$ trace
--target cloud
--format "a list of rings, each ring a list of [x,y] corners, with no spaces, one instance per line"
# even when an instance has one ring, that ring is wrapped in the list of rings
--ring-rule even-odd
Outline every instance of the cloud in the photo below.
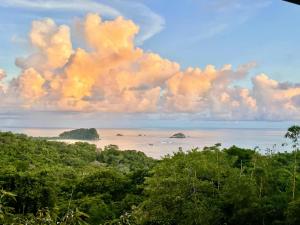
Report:
[[[199,10],[201,14],[207,14],[209,19],[203,22],[203,25],[197,28],[197,34],[195,34],[189,39],[192,41],[200,41],[214,37],[223,33],[231,29],[233,29],[243,24],[255,16],[261,10],[271,5],[272,2],[269,0],[213,0],[209,1],[205,0],[201,0],[199,1],[195,1],[195,4],[199,6]]]
[[[253,78],[253,95],[257,102],[258,109],[258,113],[262,118],[269,119],[273,119],[275,118],[281,120],[288,118],[295,118],[300,119],[300,108],[297,100],[300,93],[300,86],[298,85],[283,83],[273,80],[266,75],[264,73]]]
[[[6,72],[2,69],[0,69],[0,81],[6,77]]]
[[[208,66],[202,71],[198,68],[190,68],[183,72],[177,74],[167,81],[168,93],[166,98],[167,104],[167,110],[170,112],[176,111],[197,113],[200,112],[204,118],[205,117],[224,119],[230,119],[234,118],[245,119],[249,118],[253,116],[245,112],[256,112],[256,100],[252,98],[248,89],[236,87],[231,87],[231,84],[238,80],[245,78],[250,68],[252,68],[255,64],[251,63],[240,67],[236,71],[232,70],[231,65],[226,65],[218,71],[212,64]]]
[[[7,7],[22,8],[26,8],[36,10],[52,10],[75,11],[89,11],[101,13],[103,15],[112,17],[119,16],[122,14],[117,10],[112,7],[96,2],[88,0],[63,0],[65,1],[57,0],[2,0],[0,3],[1,6]]]
[[[33,21],[31,31],[29,36],[31,43],[35,48],[35,53],[26,58],[17,58],[16,64],[23,69],[31,68],[32,67],[41,69],[53,69],[61,67],[66,64],[68,60],[72,53],[72,45],[70,37],[70,30],[68,26],[57,26],[53,20],[48,18],[40,21]]]
[[[271,2],[270,0],[211,0],[207,7],[214,11],[218,12],[222,12],[222,13],[226,12],[241,11],[251,11],[267,7],[268,6],[272,3]],[[207,1],[205,4],[207,5]]]
[[[38,21],[33,21],[30,36],[31,42],[36,51],[26,58],[17,59],[16,63],[23,71],[20,77],[11,82],[10,95],[19,96],[22,102],[21,106],[34,109],[58,110],[98,111],[112,112],[152,112],[157,110],[162,88],[166,79],[180,69],[178,64],[162,58],[157,54],[145,52],[134,45],[134,38],[138,32],[139,27],[129,20],[120,17],[110,21],[105,21],[96,14],[88,14],[80,25],[86,41],[91,50],[81,49],[72,49],[70,38],[69,28],[63,25],[58,27],[53,20],[49,19]],[[147,89],[139,89],[147,83]]]
[[[203,40],[212,38],[223,32],[229,28],[229,26],[228,24],[220,23],[222,24],[214,23],[204,28],[202,32],[201,30],[201,34],[193,36],[190,40],[195,41],[201,41]]]
[[[31,108],[30,107],[34,104],[46,94],[46,92],[43,86],[45,84],[45,80],[35,69],[31,68],[24,70],[22,74],[15,80],[11,83],[12,87],[16,90],[17,97],[18,95],[24,102],[22,106]]]
[[[24,38],[18,35],[13,35],[11,38],[11,42],[14,44],[23,45],[27,44],[27,40]]]
[[[140,44],[149,39],[159,32],[164,28],[165,22],[164,18],[159,15],[143,4],[137,0],[104,0],[100,2],[93,0],[2,0],[0,2],[0,6],[5,7],[9,7],[18,8],[41,11],[60,11],[83,12],[87,13],[89,12],[98,13],[107,18],[115,18],[119,16],[134,20],[140,27],[140,31],[136,39],[137,43]]]
[[[3,95],[5,87],[2,81],[3,81],[3,80],[6,76],[6,72],[2,69],[0,67],[0,98],[2,94]]]
[[[126,18],[134,20],[139,26],[140,27],[140,31],[137,36],[135,41],[139,44],[141,44],[145,41],[149,39],[158,33],[162,31],[165,25],[165,21],[163,17],[154,12],[148,7],[137,0],[126,1],[122,0],[110,0],[106,3],[112,5],[123,13]]]
[[[225,65],[221,68],[217,68],[213,65],[209,65],[204,68],[190,68],[182,70],[179,64],[164,58],[157,54],[143,50],[135,45],[135,39],[139,31],[139,26],[130,20],[119,17],[113,20],[105,20],[98,15],[90,13],[78,23],[79,28],[83,35],[87,48],[80,48],[74,49],[71,40],[71,29],[64,25],[58,25],[51,19],[33,21],[29,37],[34,51],[29,56],[15,61],[22,71],[18,77],[10,81],[3,97],[0,101],[1,109],[14,109],[15,111],[76,112],[84,114],[93,113],[113,113],[132,114],[141,113],[149,115],[178,115],[182,114],[196,116],[201,119],[244,120],[271,120],[300,119],[300,84],[283,83],[270,79],[266,74],[261,74],[252,78],[252,87],[248,88],[236,86],[237,81],[246,79],[252,68],[257,65],[253,62],[234,68],[230,65]],[[0,74],[0,78],[5,76]]]

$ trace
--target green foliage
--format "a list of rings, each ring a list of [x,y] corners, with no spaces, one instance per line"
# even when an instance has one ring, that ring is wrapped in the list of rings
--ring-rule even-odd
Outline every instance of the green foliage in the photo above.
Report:
[[[69,131],[64,132],[59,135],[59,138],[63,139],[67,139],[84,140],[98,140],[99,138],[99,136],[96,129],[94,128],[87,129],[81,128],[82,129],[77,129]]]
[[[65,143],[32,138],[21,134],[0,133],[0,224],[52,225],[56,224],[69,225],[77,224],[106,225],[247,225],[293,225],[300,224],[300,199],[299,170],[300,166],[297,160],[300,156],[298,151],[264,155],[254,150],[239,148],[235,146],[222,150],[220,144],[200,150],[194,149],[185,153],[180,151],[172,156],[168,156],[159,161],[148,157],[143,153],[129,150],[121,151],[114,145],[107,146],[102,150],[93,145],[85,143],[65,144]],[[288,130],[286,137],[293,141],[293,147],[297,147],[300,129],[295,127]]]
[[[255,151],[250,149],[243,149],[236,146],[233,146],[229,148],[224,150],[230,158],[231,157],[236,157],[236,162],[235,160],[234,166],[238,167],[239,168],[244,165],[249,166],[249,164],[251,161],[255,153]]]
[[[293,166],[293,153],[281,153],[264,156],[251,150],[234,147],[222,151],[218,150],[220,146],[216,145],[202,151],[194,150],[188,153],[180,152],[171,157],[164,158],[152,171],[152,176],[146,179],[145,186],[146,199],[133,213],[138,224],[206,224],[213,225],[226,224],[230,225],[283,224],[299,224],[299,216],[298,205],[291,200],[290,195],[292,188],[291,170]]]
[[[147,170],[147,171],[155,165],[156,161],[154,160],[149,159],[144,153],[132,150],[120,151],[117,146],[113,145],[109,145],[104,148],[104,151],[101,151],[97,156],[97,160],[100,162],[106,164],[104,165],[109,165],[118,169],[124,172],[134,172],[142,170]]]
[[[289,203],[287,211],[287,224],[292,225],[299,225],[300,223],[300,199],[298,199],[294,201],[290,203]]]
[[[0,133],[0,187],[9,192],[4,193],[14,193],[14,198],[1,197],[0,205],[1,209],[0,220],[7,220],[6,224],[54,224],[58,223],[63,224],[99,224],[117,220],[134,206],[139,205],[144,199],[142,195],[144,177],[155,164],[155,160],[147,157],[142,153],[134,151],[118,151],[116,146],[110,146],[102,151],[97,149],[95,145],[85,143],[65,144],[65,143],[32,138],[21,134]]]
[[[298,147],[298,141],[300,137],[300,126],[294,125],[295,126],[290,126],[292,127],[288,128],[287,134],[286,132],[285,137],[289,139],[293,142],[294,146],[292,147]]]
[[[186,136],[182,133],[177,133],[173,135],[169,138],[186,138]]]
[[[3,189],[1,190],[0,191],[0,224],[3,224],[9,221],[10,217],[13,216],[13,208],[7,205],[8,200],[15,200],[15,194],[14,194],[10,192],[4,191]]]
[[[227,175],[230,169],[228,160],[224,157],[224,153],[219,152],[219,150],[207,151],[199,152],[195,150],[187,154],[181,152],[177,153],[172,157],[167,157],[157,166],[153,169],[153,176],[147,179],[145,183],[145,190],[147,198],[140,207],[140,211],[137,211],[138,218],[140,218],[139,224],[216,224],[220,216],[220,211],[218,207],[219,201],[214,196],[219,195],[219,186],[222,182],[222,177]],[[215,163],[219,160],[219,164]],[[217,159],[217,153],[219,156]]]
[[[285,135],[285,137],[291,140],[293,144],[294,152],[294,162],[293,175],[293,179],[292,196],[293,200],[295,200],[296,192],[297,192],[296,188],[297,184],[297,171],[298,165],[297,167],[298,162],[297,158],[299,145],[300,131],[300,126],[293,126],[291,127],[290,127]]]

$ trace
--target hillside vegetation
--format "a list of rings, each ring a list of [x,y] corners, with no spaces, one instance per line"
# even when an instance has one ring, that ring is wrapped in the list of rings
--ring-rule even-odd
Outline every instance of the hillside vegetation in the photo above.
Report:
[[[85,224],[98,225],[102,224],[163,225],[265,225],[293,225],[300,224],[300,192],[299,169],[300,155],[297,150],[298,144],[299,128],[295,127],[286,134],[293,142],[293,150],[289,153],[275,153],[271,151],[263,155],[257,151],[249,149],[242,149],[235,146],[223,150],[219,144],[199,150],[194,149],[186,153],[180,151],[172,156],[168,156],[160,160],[154,160],[137,151],[120,151],[117,146],[111,145],[100,150],[94,145],[83,143],[68,144],[31,138],[21,134],[0,133],[0,224],[66,224]]]
[[[82,129],[77,129],[69,131],[66,131],[60,134],[59,137],[61,139],[67,139],[84,140],[97,140],[99,139],[99,135],[96,129],[94,128],[87,129],[81,128]]]

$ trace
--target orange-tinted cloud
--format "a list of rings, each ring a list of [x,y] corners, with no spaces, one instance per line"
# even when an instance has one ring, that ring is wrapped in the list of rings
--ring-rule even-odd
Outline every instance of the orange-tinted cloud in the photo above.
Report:
[[[6,72],[2,69],[0,67],[0,97],[3,93],[4,92],[4,88],[5,88],[3,83],[2,82],[3,80],[6,76]]]
[[[15,80],[16,86],[17,84],[16,88],[20,94],[20,97],[24,100],[24,104],[26,107],[30,107],[33,103],[34,104],[46,94],[46,90],[44,88],[45,80],[35,69],[31,68],[24,70],[22,74]]]
[[[69,27],[64,25],[57,26],[53,20],[48,18],[40,21],[32,21],[32,28],[29,37],[31,43],[35,50],[35,53],[26,58],[18,58],[16,61],[17,65],[24,69],[32,67],[36,69],[43,70],[50,70],[63,67],[67,62],[72,53],[72,46]]]
[[[277,81],[270,79],[266,74],[262,74],[253,78],[253,95],[257,102],[258,110],[258,114],[263,117],[267,119],[280,119],[293,118],[300,119],[300,105],[294,100],[300,97],[300,84],[281,83]]]
[[[208,66],[202,71],[196,67],[196,69],[190,68],[185,71],[177,73],[167,81],[167,86],[168,90],[166,100],[169,112],[180,111],[184,112],[188,111],[193,112],[201,112],[206,115],[227,119],[242,115],[245,117],[250,117],[243,112],[251,112],[256,111],[256,101],[252,98],[249,90],[244,88],[234,87],[231,86],[233,82],[245,78],[250,68],[252,68],[255,64],[252,63],[239,67],[236,71],[232,70],[232,65],[226,65],[218,71],[212,64]]]
[[[219,69],[209,64],[205,69],[195,68],[189,68],[181,71],[179,64],[171,61],[151,52],[147,52],[140,48],[135,46],[135,38],[139,30],[138,26],[132,21],[119,17],[115,20],[105,21],[97,14],[88,14],[85,19],[78,23],[78,28],[84,38],[86,48],[73,49],[72,45],[70,28],[64,25],[57,25],[50,18],[33,22],[29,37],[35,52],[26,58],[16,60],[17,65],[22,69],[22,73],[10,83],[6,92],[6,98],[10,100],[10,105],[15,100],[15,107],[37,110],[44,110],[59,111],[72,110],[84,112],[96,112],[157,113],[176,113],[180,112],[189,113],[196,113],[206,118],[227,119],[265,119],[281,118],[287,115],[296,118],[300,118],[300,86],[282,83],[272,80],[265,75],[258,75],[252,79],[253,88],[245,88],[236,86],[236,81],[245,79],[248,73],[256,63],[251,63],[243,65],[234,70],[231,65],[226,65]]]

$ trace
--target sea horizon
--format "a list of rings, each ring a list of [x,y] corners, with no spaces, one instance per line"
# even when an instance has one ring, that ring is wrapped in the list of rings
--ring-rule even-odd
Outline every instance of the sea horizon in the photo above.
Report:
[[[134,150],[143,152],[148,156],[159,159],[167,155],[171,155],[181,149],[185,152],[196,148],[203,149],[201,148],[212,146],[218,143],[221,143],[223,148],[228,148],[234,145],[243,148],[255,149],[259,147],[259,151],[263,153],[271,149],[275,152],[285,152],[287,149],[281,145],[286,142],[284,135],[286,132],[286,128],[272,127],[271,128],[261,127],[256,128],[250,127],[246,128],[236,127],[227,128],[223,127],[216,128],[212,127],[200,128],[155,128],[96,128],[100,136],[100,140],[94,141],[85,141],[91,144],[95,144],[99,148],[104,149],[105,146],[111,145],[115,145],[119,146],[120,150]],[[75,128],[27,128],[16,127],[12,128],[3,128],[2,126],[1,131],[10,131],[14,133],[23,133],[29,136],[38,137],[56,137],[62,132],[74,129]],[[169,138],[174,134],[179,132],[185,134],[186,138],[179,139]],[[78,142],[78,140],[59,140],[69,143],[73,143]]]
[[[97,125],[93,126],[87,125],[83,123],[82,125],[73,125],[69,126],[61,125],[63,126],[56,125],[52,126],[46,125],[35,125],[31,126],[23,125],[0,125],[0,129],[19,128],[42,129],[74,129],[85,128],[108,129],[163,129],[161,130],[168,129],[181,129],[185,130],[206,129],[287,129],[293,125],[300,124],[300,121],[240,121],[215,121],[196,121],[194,125],[190,125],[191,121],[187,126],[181,125],[166,125],[168,124],[158,125],[156,124],[151,126],[147,125],[142,125],[138,124],[134,126],[132,124],[131,126],[125,125],[117,126],[113,125],[109,126],[101,126]]]

